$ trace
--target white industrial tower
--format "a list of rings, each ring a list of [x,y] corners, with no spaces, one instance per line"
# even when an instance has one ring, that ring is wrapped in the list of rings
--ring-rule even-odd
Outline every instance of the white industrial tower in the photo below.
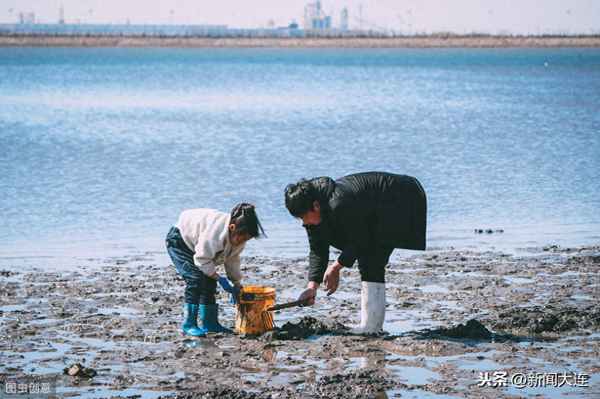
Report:
[[[349,29],[349,22],[348,24],[349,18],[348,8],[343,8],[340,13],[340,30],[344,31]]]
[[[58,23],[61,24],[65,24],[64,10],[64,6],[61,4],[59,8],[59,18]]]
[[[304,11],[304,29],[309,30],[314,28],[313,24],[315,20],[319,19],[321,14],[321,2],[317,0],[317,1],[310,3],[306,4]]]
[[[308,30],[319,29],[331,29],[331,16],[325,14],[323,10],[321,5],[321,1],[317,0],[317,1],[307,3],[304,9],[304,29]]]

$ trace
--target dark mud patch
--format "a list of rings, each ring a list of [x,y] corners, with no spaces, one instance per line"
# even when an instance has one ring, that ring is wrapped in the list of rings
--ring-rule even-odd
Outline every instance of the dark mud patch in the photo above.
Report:
[[[310,316],[305,316],[297,322],[287,322],[281,327],[262,335],[262,338],[268,340],[302,340],[314,335],[347,335],[350,329],[337,321],[327,320],[322,321]]]
[[[403,384],[397,383],[386,377],[377,373],[372,370],[364,370],[345,374],[337,374],[330,376],[326,376],[320,379],[312,386],[308,386],[304,393],[308,394],[308,397],[317,398],[386,398],[385,391],[396,388]]]
[[[552,305],[548,305],[544,307],[538,306],[530,308],[522,308],[518,307],[499,313],[498,320],[494,325],[494,329],[508,331],[521,330],[536,334],[547,333],[562,333],[582,329],[591,329],[596,330],[600,329],[600,308],[591,306],[582,308],[570,307],[571,306],[559,307]]]
[[[494,335],[491,331],[486,328],[482,323],[475,319],[471,319],[466,324],[459,324],[453,327],[445,328],[445,327],[416,333],[419,337],[424,339],[439,338],[468,339],[475,340],[484,340],[488,341],[492,339]]]
[[[221,399],[219,398],[228,399],[269,399],[273,397],[270,395],[236,389],[229,387],[216,387],[210,390],[202,392],[184,392],[166,396],[161,396],[157,399]]]
[[[233,399],[264,399],[287,398],[337,398],[344,399],[367,398],[386,398],[385,392],[395,388],[408,387],[404,384],[399,383],[382,374],[377,370],[362,370],[346,373],[340,373],[322,377],[313,382],[306,382],[301,378],[296,381],[291,381],[287,387],[272,387],[267,391],[257,392],[224,386],[215,387],[201,392],[183,392],[159,397],[158,399],[218,399],[222,398]]]
[[[430,329],[409,334],[414,335],[419,339],[441,339],[464,340],[484,342],[506,342],[508,341],[519,342],[524,340],[524,338],[511,334],[500,334],[492,332],[479,321],[475,319],[471,319],[466,324],[459,324],[453,327],[443,327],[436,329]]]

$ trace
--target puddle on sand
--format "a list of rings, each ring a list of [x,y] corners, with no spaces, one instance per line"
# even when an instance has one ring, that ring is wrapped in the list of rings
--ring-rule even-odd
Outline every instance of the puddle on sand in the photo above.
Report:
[[[492,365],[490,358],[499,353],[495,350],[489,350],[491,351],[471,352],[462,354],[442,356],[424,356],[428,368],[435,368],[444,365],[453,364],[462,369],[471,369],[478,370],[477,366],[484,360],[490,360],[490,363],[487,363],[486,366]],[[503,365],[500,367],[513,367],[509,365]],[[483,356],[485,358],[480,360],[476,357],[482,357]],[[405,358],[408,356],[402,356]],[[488,370],[484,368],[483,370]]]
[[[344,368],[347,370],[365,368],[384,368],[389,371],[395,376],[397,380],[410,385],[423,385],[440,379],[441,375],[426,368],[422,367],[398,365],[399,364],[389,364],[389,362],[394,362],[404,357],[381,352],[382,353],[374,353],[370,356],[352,357],[345,362]]]
[[[436,284],[427,284],[429,285],[424,285],[416,287],[414,288],[424,293],[434,294],[438,293],[442,293],[445,294],[450,292],[451,291],[447,288],[443,286]]]
[[[13,312],[24,312],[27,310],[28,306],[27,304],[18,304],[16,305],[10,305],[0,306],[0,312],[4,312],[8,313]]]
[[[540,397],[554,399],[569,397],[572,398],[576,397],[581,398],[596,398],[600,397],[600,376],[598,375],[591,377],[590,379],[589,387],[576,387],[567,385],[560,387],[551,386],[541,387],[531,387],[519,388],[514,386],[510,386],[504,389],[503,392],[520,397]],[[595,381],[593,377],[597,377]]]
[[[80,362],[88,364],[96,355],[92,342],[97,342],[99,347],[104,347],[108,348],[115,347],[109,342],[105,342],[99,339],[85,338],[79,338],[71,342],[66,343],[50,341],[45,345],[26,352],[5,352],[3,353],[15,360],[11,363],[11,367],[20,366],[25,373],[39,375],[61,373],[66,364],[75,359]],[[2,367],[0,365],[0,372]]]
[[[183,340],[183,343],[185,347],[192,349],[199,348],[212,350],[216,350],[220,349],[212,340],[208,340],[200,338],[188,338]]]
[[[435,300],[437,301],[432,301],[432,302],[441,307],[447,309],[456,311],[460,311],[464,309],[464,307],[460,305],[459,306],[459,301],[455,300]]]
[[[392,269],[396,272],[401,273],[412,273],[410,274],[426,269],[416,268],[402,268],[399,267]]]
[[[244,369],[244,373],[240,375],[241,380],[247,383],[255,384],[264,381],[269,381],[269,384],[273,386],[286,386],[290,384],[296,384],[303,383],[305,380],[301,377],[303,373],[297,372],[263,371],[253,371]]]
[[[50,318],[46,318],[44,319],[34,320],[30,321],[30,325],[39,328],[43,327],[46,328],[50,327],[53,325],[59,325],[65,322],[61,319]]]
[[[401,389],[397,390],[391,390],[386,392],[387,398],[420,399],[453,399],[460,398],[457,396],[451,396],[444,394],[438,394],[426,391],[420,390],[412,390]]]
[[[283,351],[279,351],[271,355],[271,361],[261,365],[259,364],[247,366],[241,365],[243,372],[239,377],[244,381],[252,383],[257,383],[263,381],[268,380],[270,385],[279,386],[284,386],[300,384],[327,374],[336,368],[331,365],[332,359],[327,360],[321,359],[308,359],[306,355],[294,354]]]
[[[19,352],[14,352],[4,351],[3,355],[9,356],[18,359],[17,362],[24,365],[29,373],[32,368],[37,368],[37,362],[60,361],[62,362],[66,356],[67,352],[71,349],[72,345],[61,343],[49,342],[47,346],[41,346],[29,351]],[[52,370],[51,372],[56,372],[56,370]],[[2,370],[1,366],[0,370]]]
[[[523,284],[527,284],[535,282],[535,280],[531,278],[508,276],[507,276],[502,277],[510,284],[518,285]]]
[[[411,385],[424,385],[428,383],[433,382],[441,378],[440,374],[437,373],[424,368],[411,366],[405,366],[389,365],[385,368],[389,370],[402,382]]]
[[[499,275],[491,274],[486,274],[479,272],[469,272],[453,271],[445,274],[444,277],[459,277],[462,281],[463,279],[464,281],[465,277],[487,278],[493,278],[498,276]]]
[[[464,370],[487,371],[493,371],[504,370],[512,367],[512,365],[508,365],[503,363],[500,363],[486,357],[485,359],[479,360],[476,358],[463,358],[460,363],[464,363],[459,366],[459,369]]]
[[[563,272],[556,275],[553,277],[559,277],[557,278],[564,277],[577,277],[583,274],[588,274],[586,273],[582,273],[575,271],[565,271],[567,272]]]
[[[432,319],[429,313],[418,310],[392,310],[386,312],[386,318],[382,329],[392,335],[399,335],[407,332],[437,327],[441,325],[442,323]]]
[[[572,295],[570,298],[574,300],[585,301],[591,301],[595,299],[588,295]]]
[[[120,390],[115,390],[104,388],[99,388],[97,387],[84,390],[80,387],[66,387],[56,387],[56,393],[61,397],[74,397],[88,399],[115,397],[138,397],[146,399],[152,399],[160,397],[160,396],[172,394],[174,392],[162,391],[155,391],[131,388]]]
[[[463,370],[486,371],[490,371],[505,370],[513,367],[513,365],[493,360],[494,356],[501,354],[496,350],[490,350],[492,351],[470,353],[458,356],[450,356],[447,358],[454,358],[457,362],[458,369]],[[434,358],[438,360],[442,358]]]
[[[118,314],[116,315],[131,317],[137,316],[141,313],[140,312],[132,308],[115,306],[117,307],[111,307],[99,308],[96,313],[104,315],[113,315]]]

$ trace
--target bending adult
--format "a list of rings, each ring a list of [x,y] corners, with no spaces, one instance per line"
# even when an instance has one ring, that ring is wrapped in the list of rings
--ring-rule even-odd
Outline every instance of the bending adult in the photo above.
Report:
[[[314,304],[318,288],[322,282],[329,296],[338,289],[341,267],[352,267],[357,259],[361,280],[361,323],[353,332],[361,334],[369,334],[381,332],[385,316],[385,268],[394,249],[399,248],[424,251],[426,239],[426,195],[419,181],[415,177],[382,172],[366,172],[346,176],[336,180],[326,177],[303,179],[296,183],[288,185],[285,190],[285,203],[290,214],[300,219],[307,231],[310,248],[308,284],[306,290],[298,297],[308,305]],[[329,246],[337,248],[342,252],[334,263],[329,265]]]

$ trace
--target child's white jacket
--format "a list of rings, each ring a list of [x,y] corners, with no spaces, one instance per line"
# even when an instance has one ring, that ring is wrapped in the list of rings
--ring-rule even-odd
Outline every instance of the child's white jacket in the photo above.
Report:
[[[224,264],[227,277],[235,284],[239,284],[242,278],[240,268],[240,255],[246,245],[232,246],[229,239],[228,227],[230,223],[230,214],[213,209],[201,208],[182,211],[176,224],[186,245],[194,252],[194,263],[205,275],[211,275],[215,273],[217,265]]]

